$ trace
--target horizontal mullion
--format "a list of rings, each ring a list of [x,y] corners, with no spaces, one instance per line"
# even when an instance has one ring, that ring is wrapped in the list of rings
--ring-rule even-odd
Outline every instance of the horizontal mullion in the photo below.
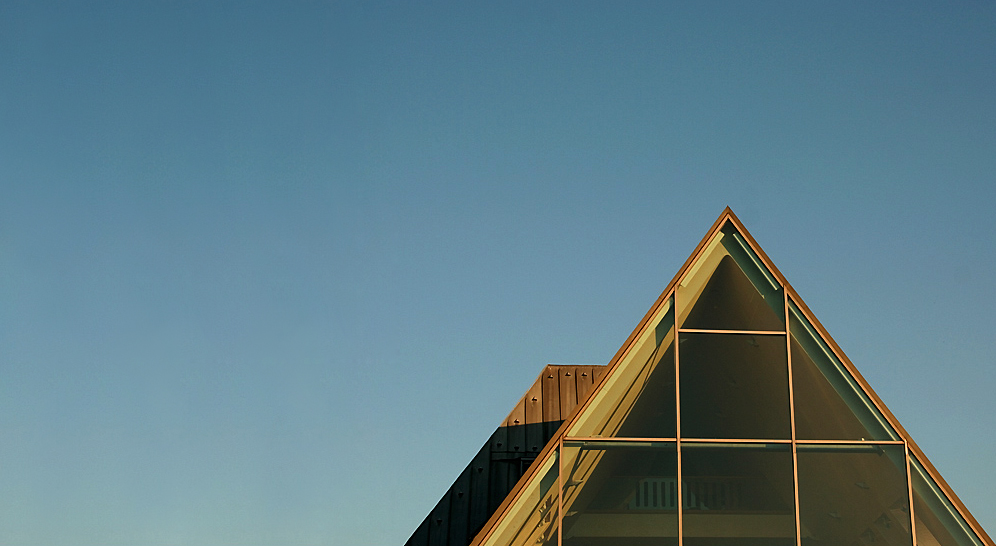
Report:
[[[704,438],[681,438],[681,443],[714,443],[718,444],[727,443],[747,443],[770,444],[792,444],[792,439],[726,439]]]
[[[798,439],[794,443],[803,445],[807,444],[812,445],[886,445],[903,445],[906,443],[902,440],[814,440],[810,439],[806,440]]]
[[[743,438],[737,439],[719,438],[681,438],[680,443],[713,443],[717,444],[730,443],[786,444],[819,445],[902,445],[906,443],[901,440],[829,440],[799,439],[795,440],[787,439],[771,439]],[[643,437],[589,437],[564,437],[563,441],[589,441],[626,443],[627,442],[678,442],[679,438]]]
[[[729,330],[707,329],[699,329],[679,328],[677,333],[699,333],[722,334],[733,334],[756,335],[786,335],[787,331],[768,331],[746,330]]]
[[[676,438],[623,437],[564,437],[564,442],[575,441],[620,442],[620,443],[631,442],[677,442]]]

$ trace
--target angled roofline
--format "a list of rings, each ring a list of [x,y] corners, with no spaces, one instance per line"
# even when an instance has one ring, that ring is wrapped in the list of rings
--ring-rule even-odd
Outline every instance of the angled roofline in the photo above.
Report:
[[[785,290],[786,297],[795,303],[821,336],[867,396],[909,447],[909,451],[920,462],[954,507],[975,533],[989,546],[996,545],[953,490],[941,476],[910,435],[852,363],[829,333],[755,240],[728,205],[722,212],[649,310],[607,365],[605,371],[584,402],[577,405],[536,457],[536,461],[544,461],[559,444],[576,419],[597,396],[603,386],[619,364],[629,352],[649,322],[672,295],[692,264],[697,260],[713,237],[718,233],[726,222],[730,221]],[[496,525],[508,512],[529,482],[535,477],[541,465],[533,463],[487,521],[469,546],[478,546],[488,539],[495,529]]]
[[[605,364],[547,364],[541,368],[536,378],[488,438],[463,470],[457,476],[405,543],[412,546],[424,546],[438,543],[431,538],[442,534],[439,527],[445,528],[445,544],[464,546],[474,537],[493,512],[490,508],[493,496],[499,502],[505,498],[518,481],[519,473],[510,468],[505,470],[517,480],[509,485],[505,479],[497,479],[492,475],[495,463],[533,460],[556,431],[550,428],[553,423],[561,424],[561,415],[568,415],[573,408],[587,398],[606,368]],[[562,379],[573,374],[574,389]],[[556,378],[553,385],[548,385],[550,378]]]
[[[638,337],[658,310],[669,298],[675,286],[715,234],[720,229],[727,219],[733,217],[733,211],[727,206],[667,286],[659,297],[607,365],[606,370],[583,404],[578,404],[537,456],[536,461],[545,460],[558,445],[566,432],[579,414],[585,410],[591,401],[595,399],[608,378],[614,371],[619,363],[632,347]],[[488,520],[469,546],[478,546],[489,538],[498,522],[506,515],[509,509],[519,497],[526,484],[530,482],[539,470],[541,464],[533,464],[526,472]]]
[[[977,535],[990,545],[994,544],[992,539],[973,516],[951,487],[942,477],[912,437],[878,395],[811,310],[766,254],[728,206],[724,213],[728,215],[735,225],[764,263],[785,288],[787,296],[795,303],[818,332],[878,410],[907,443],[910,451],[924,467],[956,509]]]

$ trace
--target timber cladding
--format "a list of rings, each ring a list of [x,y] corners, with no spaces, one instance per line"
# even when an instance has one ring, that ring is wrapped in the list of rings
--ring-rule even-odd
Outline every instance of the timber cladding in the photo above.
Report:
[[[427,516],[406,543],[406,546],[465,546],[469,544],[516,484],[568,415],[589,396],[607,366],[597,365],[547,365],[533,384]]]

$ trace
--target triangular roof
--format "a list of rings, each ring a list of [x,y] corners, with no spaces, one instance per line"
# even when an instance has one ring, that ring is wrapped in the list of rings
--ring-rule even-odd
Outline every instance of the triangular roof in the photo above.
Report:
[[[558,514],[574,517],[567,504],[582,498],[580,481],[563,484],[564,448],[575,453],[571,476],[580,475],[581,450],[592,450],[619,449],[637,445],[668,446],[681,469],[682,452],[686,449],[686,471],[694,466],[694,449],[722,451],[719,447],[772,448],[790,463],[789,498],[794,493],[794,531],[791,537],[829,538],[834,523],[847,517],[821,507],[828,517],[804,519],[799,506],[818,502],[802,486],[804,473],[843,456],[825,452],[872,450],[889,456],[909,491],[908,497],[884,509],[877,521],[881,531],[870,527],[861,535],[864,542],[906,536],[914,546],[994,546],[993,542],[745,228],[728,206],[613,358],[589,396],[569,414],[525,472],[473,539],[471,546],[506,544],[517,528],[530,527],[528,542],[555,544],[563,532]],[[677,494],[685,500],[668,504],[654,496],[655,509],[675,511],[673,537],[694,532],[693,511],[704,508],[704,500],[695,501],[691,479]],[[729,359],[732,353],[739,359],[778,360],[788,364],[766,371],[754,363],[730,365],[722,385],[714,377],[718,370],[697,371],[696,358],[705,363]],[[697,404],[704,388],[723,391],[720,396],[751,411],[711,411]],[[871,480],[841,474],[820,479],[852,482],[850,489],[872,489]],[[667,479],[643,480],[640,487],[673,488]],[[586,463],[588,472],[600,463],[595,456]],[[783,384],[789,388],[770,392],[769,384]],[[633,499],[630,492],[629,508],[650,500]],[[672,470],[677,484],[681,484],[681,472]],[[722,345],[736,342],[736,349],[724,349]]]

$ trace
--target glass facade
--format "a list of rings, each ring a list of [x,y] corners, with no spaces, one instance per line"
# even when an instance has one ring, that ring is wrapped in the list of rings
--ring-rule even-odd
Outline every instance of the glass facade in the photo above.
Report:
[[[668,298],[654,315],[643,334],[624,357],[604,387],[597,393],[586,411],[578,418],[567,435],[573,437],[655,437],[672,438],[676,436],[675,361],[674,341],[675,337],[673,298]]]
[[[541,472],[543,485],[530,484],[509,514],[516,516],[484,543],[490,545],[550,544],[589,546],[984,546],[876,405],[729,219],[706,244],[612,369],[603,384],[575,418],[553,453],[560,469],[548,463]]]
[[[676,545],[678,534],[678,502],[677,451],[675,442],[565,441],[563,447],[564,458],[562,488],[563,510],[563,545],[610,546],[621,544],[647,544]]]
[[[681,412],[681,434],[683,438],[726,438],[791,439],[787,358],[785,336],[711,333],[679,333]]]
[[[682,443],[682,487],[685,494],[683,508],[683,543],[687,546],[735,546],[761,543],[774,546],[794,546],[795,540],[793,465],[791,444],[741,443]]]
[[[798,438],[806,439],[875,440],[900,440],[898,436],[881,413],[876,408],[795,304],[791,301],[789,305],[790,315],[789,325],[795,406],[796,433]]]
[[[728,222],[715,235],[677,286],[677,298],[683,304],[678,313],[678,325],[684,329],[705,329],[773,331],[784,330],[784,299],[782,287],[740,233]]]
[[[801,444],[797,446],[798,458],[799,508],[801,527],[805,532],[802,538],[802,545],[844,545],[877,543],[899,546],[911,546],[909,495],[904,448],[902,444],[871,444],[813,445]]]

